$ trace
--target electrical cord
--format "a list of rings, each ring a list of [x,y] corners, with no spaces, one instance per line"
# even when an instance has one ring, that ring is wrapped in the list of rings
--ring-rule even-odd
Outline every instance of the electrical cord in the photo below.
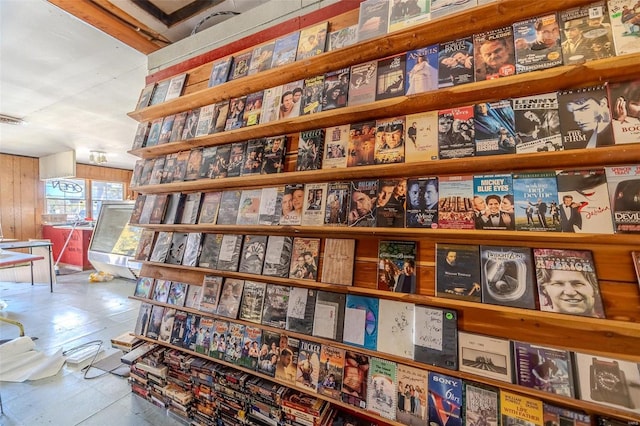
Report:
[[[84,373],[83,378],[89,380],[101,377],[114,371],[117,367],[109,371],[104,371],[100,374],[93,376],[89,377],[88,374],[101,350],[103,344],[103,340],[93,340],[62,352],[62,356],[67,356],[85,349],[93,346],[97,346],[96,350],[89,364],[81,369]]]

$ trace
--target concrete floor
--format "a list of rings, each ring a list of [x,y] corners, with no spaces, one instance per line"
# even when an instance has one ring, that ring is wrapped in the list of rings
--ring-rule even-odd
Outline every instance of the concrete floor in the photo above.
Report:
[[[59,349],[68,350],[92,340],[103,340],[104,356],[115,352],[110,343],[111,338],[134,329],[140,303],[128,298],[135,290],[135,281],[119,279],[104,283],[88,283],[89,271],[58,276],[58,283],[54,285],[54,293],[49,292],[49,283],[37,283],[33,286],[24,283],[0,282],[0,300],[7,302],[7,307],[0,311],[0,316],[19,321],[24,325],[25,335],[35,338],[36,350],[50,355]],[[141,425],[169,426],[182,424],[168,417],[164,410],[132,394],[126,379],[110,374],[93,379],[85,379],[80,367],[65,364],[55,377],[20,383],[0,382],[0,391],[4,412],[0,417],[0,426],[30,425],[82,426]],[[0,340],[17,338],[20,330],[14,326],[0,321]],[[98,375],[102,372],[92,368],[88,376]]]

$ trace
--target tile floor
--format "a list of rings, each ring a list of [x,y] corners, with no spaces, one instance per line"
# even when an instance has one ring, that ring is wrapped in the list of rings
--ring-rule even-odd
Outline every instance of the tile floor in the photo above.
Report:
[[[104,283],[88,283],[88,276],[91,271],[76,273],[59,275],[52,294],[49,290],[49,283],[37,283],[33,286],[27,283],[0,282],[0,299],[9,304],[0,315],[20,322],[24,325],[25,335],[35,338],[36,349],[49,355],[60,348],[67,350],[93,340],[103,340],[106,356],[116,351],[110,344],[110,339],[134,328],[140,303],[127,298],[134,292],[135,281],[119,279]],[[39,425],[72,426],[143,425],[169,426],[182,424],[164,415],[166,411],[132,394],[126,379],[109,374],[91,380],[83,378],[84,374],[79,367],[66,364],[55,376],[40,380],[20,383],[0,382],[0,391],[4,412],[0,417],[0,426]],[[19,330],[15,326],[0,322],[0,340],[19,337]],[[102,372],[93,368],[88,376],[96,375]]]

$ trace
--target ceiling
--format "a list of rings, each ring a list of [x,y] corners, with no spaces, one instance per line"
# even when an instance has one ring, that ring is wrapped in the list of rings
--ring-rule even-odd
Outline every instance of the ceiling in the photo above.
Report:
[[[260,4],[259,0],[0,0],[0,114],[23,119],[24,125],[0,124],[0,153],[36,157],[75,150],[77,163],[90,164],[90,150],[106,152],[106,166],[132,170],[137,158],[126,153],[130,148],[138,124],[125,114],[134,109],[147,72],[147,54],[162,47],[187,37],[194,31],[199,31],[230,17],[225,11],[243,12]],[[189,8],[205,6],[188,18]],[[163,22],[178,21],[170,26]],[[65,12],[55,5],[70,10]]]

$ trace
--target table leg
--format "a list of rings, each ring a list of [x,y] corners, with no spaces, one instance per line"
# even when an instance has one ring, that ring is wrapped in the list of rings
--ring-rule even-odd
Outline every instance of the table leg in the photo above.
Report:
[[[32,287],[34,284],[33,265],[33,261],[31,261],[30,264],[31,281]],[[32,248],[29,248],[29,253],[32,254]]]
[[[50,245],[48,246],[49,254],[48,258],[49,260],[49,267],[50,287],[50,291],[52,294],[53,290],[53,275],[52,268],[53,270],[52,261],[52,245]]]

